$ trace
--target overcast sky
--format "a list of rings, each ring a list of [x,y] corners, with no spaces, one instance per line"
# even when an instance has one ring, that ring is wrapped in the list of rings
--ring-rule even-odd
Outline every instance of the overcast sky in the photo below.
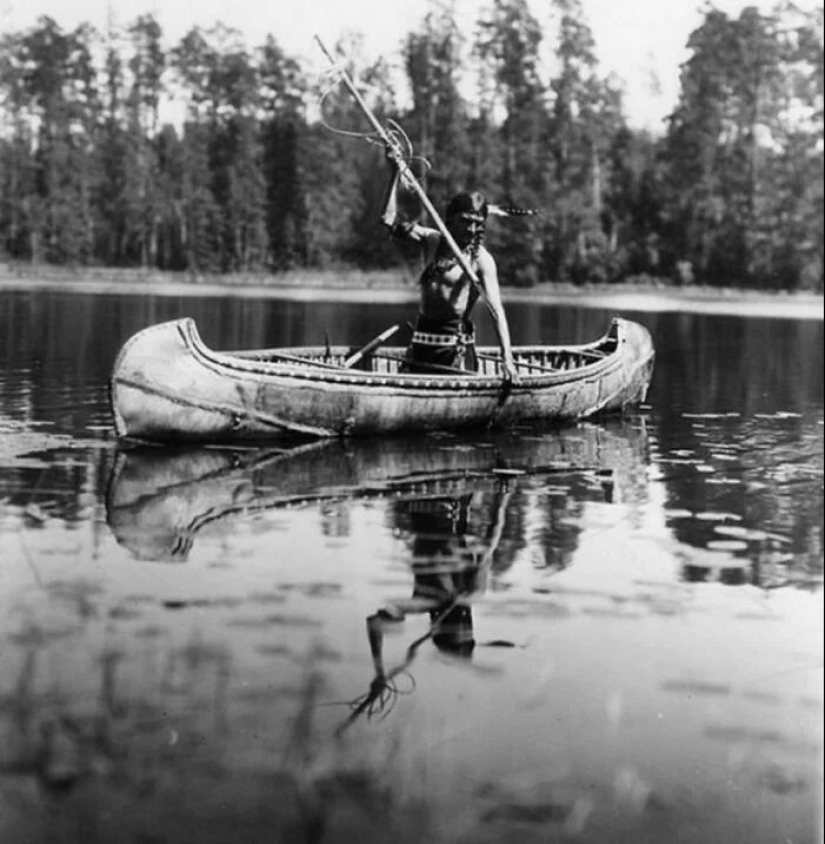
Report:
[[[402,37],[418,25],[428,5],[422,0],[413,3],[406,0],[160,0],[0,0],[0,32],[16,31],[31,26],[40,15],[49,15],[67,30],[84,21],[104,29],[110,17],[115,24],[126,24],[142,13],[152,13],[162,26],[166,43],[173,44],[194,25],[209,27],[218,21],[242,31],[250,48],[262,44],[268,34],[272,34],[283,49],[323,67],[324,63],[312,39],[317,32],[330,46],[347,30],[362,33],[369,56],[395,52]],[[679,65],[686,58],[685,44],[689,34],[702,20],[700,0],[581,0],[593,33],[603,73],[614,72],[624,81],[626,115],[633,126],[660,130],[663,118],[671,111],[677,99]],[[754,5],[766,12],[776,4],[771,0],[715,0],[714,6],[736,17],[745,6]],[[470,28],[485,0],[458,0],[459,18]],[[549,0],[528,0],[539,23],[549,20]],[[797,5],[809,9],[818,5],[820,0],[797,0]]]

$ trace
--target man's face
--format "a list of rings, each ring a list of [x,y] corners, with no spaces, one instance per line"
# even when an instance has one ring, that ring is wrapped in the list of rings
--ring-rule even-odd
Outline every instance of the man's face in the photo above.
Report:
[[[450,231],[459,247],[464,248],[469,245],[478,236],[484,234],[485,224],[485,220],[482,215],[470,212],[464,212],[450,217]]]

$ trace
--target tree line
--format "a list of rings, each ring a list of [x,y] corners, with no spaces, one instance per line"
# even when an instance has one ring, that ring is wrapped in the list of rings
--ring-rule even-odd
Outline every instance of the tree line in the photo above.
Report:
[[[540,209],[540,216],[492,220],[487,233],[505,284],[530,285],[540,281],[619,282],[639,275],[690,283],[796,290],[823,290],[823,13],[802,11],[787,2],[765,15],[750,7],[734,18],[708,5],[701,23],[689,36],[678,101],[660,136],[627,125],[619,81],[600,72],[593,36],[579,0],[550,0],[546,21],[535,18],[526,0],[494,0],[470,33],[462,30],[450,0],[431,0],[417,29],[407,34],[395,52],[367,60],[358,36],[348,36],[333,48],[381,121],[395,121],[410,139],[411,164],[437,208],[459,189],[481,189],[496,204]],[[303,268],[392,267],[403,257],[376,223],[387,172],[381,144],[364,142],[368,126],[334,73],[316,78],[271,35],[252,51],[231,27],[194,28],[169,49],[156,18],[145,14],[120,31],[101,33],[85,24],[66,32],[50,17],[0,39],[0,259],[61,265],[123,267],[211,273],[278,271]],[[405,211],[412,218],[423,213],[411,195]]]

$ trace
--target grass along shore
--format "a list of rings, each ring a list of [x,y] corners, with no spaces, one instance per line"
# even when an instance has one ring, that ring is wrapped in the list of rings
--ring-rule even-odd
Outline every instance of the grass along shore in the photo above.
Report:
[[[76,268],[0,263],[0,290],[54,290],[107,294],[194,296],[231,295],[253,298],[278,298],[354,302],[414,302],[417,298],[416,275],[405,267],[373,271],[342,269],[294,271],[278,274],[198,274],[122,268]],[[526,288],[502,287],[504,302],[527,302],[647,312],[679,311],[822,320],[825,300],[822,294],[804,292],[775,292],[693,285],[683,287],[644,277],[618,284],[586,285],[549,282]]]

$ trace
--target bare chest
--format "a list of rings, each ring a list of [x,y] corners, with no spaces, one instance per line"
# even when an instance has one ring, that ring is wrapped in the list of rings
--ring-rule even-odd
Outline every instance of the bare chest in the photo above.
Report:
[[[446,308],[455,313],[462,313],[467,307],[469,302],[472,282],[455,260],[448,261],[433,261],[425,270],[422,276],[421,283],[423,303],[426,311],[438,308]]]

